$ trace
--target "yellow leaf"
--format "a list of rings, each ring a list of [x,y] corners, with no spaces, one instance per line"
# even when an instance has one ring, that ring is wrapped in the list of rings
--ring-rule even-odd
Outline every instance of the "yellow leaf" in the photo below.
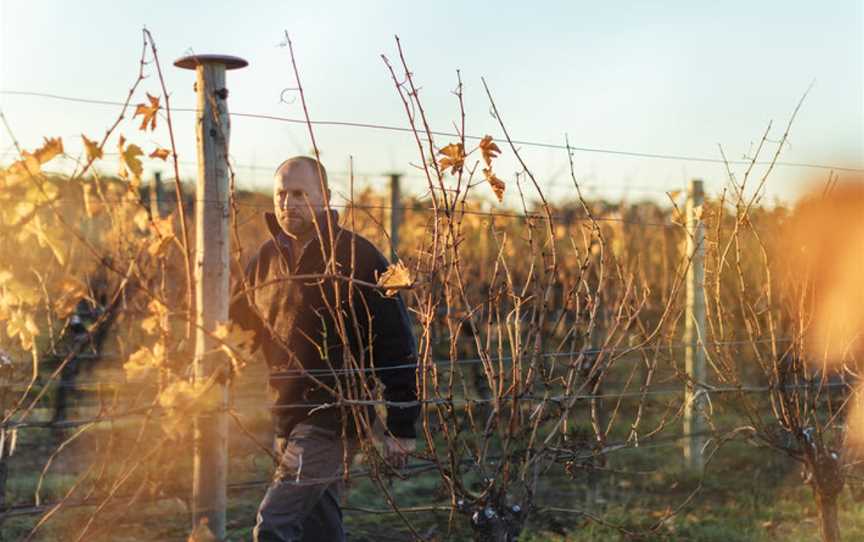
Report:
[[[46,236],[45,241],[60,266],[63,267],[65,264],[65,254],[57,244],[55,241]]]
[[[67,277],[61,280],[58,289],[61,293],[60,297],[54,301],[54,310],[59,319],[66,318],[72,314],[76,309],[78,302],[89,295],[88,288],[81,282],[71,277]]]
[[[246,365],[243,358],[248,357],[252,352],[255,345],[255,333],[229,322],[219,322],[212,335],[223,343],[220,348],[231,359],[234,370],[238,372]]]
[[[10,339],[18,338],[24,350],[30,350],[33,346],[34,338],[38,335],[39,331],[31,315],[23,313],[19,310],[11,314],[7,324],[7,334]]]
[[[13,186],[40,174],[41,172],[41,165],[35,156],[25,151],[22,156],[22,159],[15,162],[7,169],[4,175],[4,180],[9,186]]]
[[[47,247],[51,250],[58,262],[62,267],[65,263],[65,257],[62,251],[55,241],[50,237],[47,230],[43,225],[37,213],[26,225],[18,235],[19,242],[24,242],[31,236],[35,237],[40,247]]]
[[[148,304],[148,310],[153,314],[163,318],[168,316],[168,307],[163,303],[157,299],[152,299]]]
[[[164,161],[167,159],[170,154],[170,150],[163,148],[157,148],[147,156],[151,158],[156,158],[160,159]]]
[[[59,193],[57,185],[49,181],[45,181],[39,186],[34,186],[28,189],[26,194],[25,199],[39,204],[45,203],[55,199]]]
[[[159,405],[168,411],[163,423],[163,429],[170,435],[184,435],[191,427],[191,422],[196,413],[216,408],[219,404],[220,398],[219,386],[215,386],[210,382],[197,382],[193,384],[185,380],[176,380],[167,386],[159,396]]]
[[[149,244],[147,248],[148,253],[153,257],[157,257],[165,252],[171,245],[172,237],[159,237]]]
[[[14,278],[10,278],[3,282],[6,291],[2,301],[3,304],[16,306],[35,305],[41,301],[41,297],[38,289],[24,284]]]
[[[193,400],[195,394],[192,384],[184,380],[177,380],[165,388],[159,397],[159,404],[164,408],[181,408],[185,406]]]
[[[62,154],[64,150],[61,138],[57,137],[58,138],[44,138],[44,142],[43,146],[36,150],[33,154],[34,158],[41,164],[48,162],[56,156]]]
[[[495,194],[499,201],[499,203],[503,202],[503,196],[505,191],[506,185],[503,181],[498,178],[490,168],[484,168],[483,171],[484,175],[491,186]]]
[[[677,190],[671,190],[666,192],[666,194],[673,203],[675,203],[678,198],[683,192],[683,191],[679,189]]]
[[[22,223],[26,219],[33,213],[35,209],[35,205],[29,201],[20,201],[15,207],[15,219],[12,223],[13,226]]]
[[[0,271],[0,285],[5,285],[7,282],[13,278],[12,272],[5,270],[2,271]]]
[[[438,154],[444,156],[443,158],[439,159],[439,168],[443,171],[450,168],[453,175],[462,171],[465,157],[463,144],[459,143],[451,143],[439,150]]]
[[[147,93],[147,97],[150,103],[149,105],[142,103],[137,105],[133,118],[139,115],[142,115],[142,121],[139,130],[146,130],[149,123],[151,132],[156,126],[157,113],[160,109],[160,101],[159,97],[154,97]]]
[[[486,134],[482,139],[479,144],[483,159],[488,167],[491,168],[492,159],[497,158],[501,151],[499,147],[494,142],[492,136]]]
[[[167,238],[172,238],[174,235],[174,219],[175,215],[173,213],[163,218],[154,217],[152,226],[159,237]]]
[[[396,294],[399,289],[410,289],[413,285],[413,281],[408,268],[400,261],[395,264],[391,264],[379,278],[377,282],[378,286],[387,288],[384,295],[391,296]]]
[[[164,363],[165,359],[164,352],[165,352],[164,345],[157,343],[153,349],[147,347],[143,347],[131,355],[123,367],[128,382],[141,382],[147,379],[153,372],[158,370]]]
[[[155,334],[159,328],[159,324],[160,320],[158,316],[150,316],[142,321],[141,324],[142,329],[148,334],[151,335]]]
[[[132,181],[140,181],[143,170],[142,163],[138,157],[143,155],[143,151],[136,144],[129,144],[127,147],[125,138],[121,134],[118,145],[120,157],[120,166],[119,175],[121,178],[129,180],[130,172],[132,176]]]
[[[88,161],[92,162],[103,157],[103,151],[101,146],[97,142],[89,140],[86,136],[82,134],[81,136],[83,140],[85,148]]]
[[[149,214],[147,210],[142,208],[137,211],[133,219],[133,221],[140,231],[147,233],[150,221]]]
[[[216,542],[218,540],[209,527],[207,518],[203,518],[190,534],[186,542]]]

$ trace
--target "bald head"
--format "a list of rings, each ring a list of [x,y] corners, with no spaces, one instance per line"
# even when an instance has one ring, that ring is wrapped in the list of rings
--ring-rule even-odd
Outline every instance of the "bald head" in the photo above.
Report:
[[[296,237],[305,237],[314,232],[313,216],[323,211],[330,196],[326,171],[323,165],[312,157],[298,156],[284,161],[277,169],[274,176],[273,189],[274,212],[282,229],[289,234]]]

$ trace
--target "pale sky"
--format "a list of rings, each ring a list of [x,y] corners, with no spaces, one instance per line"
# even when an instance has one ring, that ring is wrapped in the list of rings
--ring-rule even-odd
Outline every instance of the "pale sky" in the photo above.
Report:
[[[249,60],[249,68],[228,73],[229,110],[302,119],[300,103],[280,104],[280,92],[295,85],[287,49],[279,46],[286,29],[292,37],[312,119],[406,126],[406,116],[380,55],[397,60],[394,34],[400,36],[434,129],[451,132],[460,115],[453,94],[458,68],[464,81],[468,134],[501,136],[479,79],[485,76],[513,139],[562,145],[566,133],[575,147],[717,159],[721,144],[730,160],[744,158],[773,119],[772,139],[779,139],[794,106],[813,81],[781,161],[864,168],[864,13],[861,0],[741,2],[431,2],[146,2],[31,0],[0,0],[0,91],[36,92],[121,102],[137,73],[143,25],[154,34],[174,107],[194,107],[193,72],[174,68],[171,61],[190,52],[235,54]],[[576,177],[596,194],[612,198],[662,197],[662,191],[681,188],[688,178],[701,177],[712,194],[724,185],[726,174],[722,164],[629,157],[596,152],[575,153]],[[119,107],[68,102],[0,92],[0,106],[24,148],[38,147],[43,136],[62,136],[69,154],[81,152],[81,132],[96,140],[116,117]],[[351,156],[360,181],[385,186],[380,174],[392,170],[413,173],[418,154],[411,134],[343,127],[318,127],[315,133],[338,191]],[[233,117],[231,147],[242,187],[267,186],[274,166],[285,158],[312,148],[304,125]],[[566,152],[522,145],[523,157],[555,200],[572,196]],[[806,180],[825,180],[828,171],[780,166],[769,179],[769,196],[790,200],[799,194]],[[195,176],[194,115],[177,112],[174,116],[183,175]],[[163,121],[154,134],[137,131],[138,122],[129,120],[118,131],[147,151],[169,144]],[[507,204],[515,204],[514,173],[518,168],[508,148],[495,168],[508,185]],[[133,103],[144,101],[144,91],[161,95],[153,69],[142,85]],[[0,135],[1,163],[15,159],[6,131]],[[407,176],[408,190],[423,191],[424,180]],[[144,172],[170,171],[167,164],[147,162]],[[101,169],[114,172],[116,157],[108,157]],[[478,191],[492,201],[490,189]],[[439,147],[453,140],[439,137]]]

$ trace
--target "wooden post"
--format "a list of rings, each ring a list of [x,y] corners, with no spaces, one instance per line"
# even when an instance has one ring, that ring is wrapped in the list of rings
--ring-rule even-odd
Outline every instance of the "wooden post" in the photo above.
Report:
[[[390,229],[391,251],[391,262],[394,263],[398,260],[399,230],[403,218],[401,197],[400,184],[401,174],[397,173],[388,174],[390,178],[391,200]]]
[[[9,471],[8,463],[9,457],[14,450],[13,444],[17,437],[15,428],[0,427],[0,509],[4,509],[7,507],[6,498],[6,489]],[[0,411],[7,412],[7,398],[11,384],[11,379],[14,368],[12,358],[6,354],[3,350],[0,350]],[[0,528],[5,518],[5,514],[0,514]],[[0,540],[3,540],[2,533],[2,529],[0,529]]]
[[[194,55],[175,61],[177,67],[196,70],[197,111],[196,128],[198,167],[195,214],[196,249],[195,256],[196,306],[196,328],[194,378],[197,383],[207,382],[213,374],[225,366],[225,359],[215,352],[218,346],[208,335],[221,322],[228,321],[229,279],[229,250],[228,151],[230,130],[225,83],[225,70],[247,66],[246,61],[235,57],[216,55]],[[218,541],[226,538],[226,506],[228,422],[225,410],[227,403],[227,387],[217,382],[218,407],[196,417],[193,440],[193,529],[204,521]]]
[[[163,197],[162,192],[161,177],[161,173],[157,171],[154,174],[152,183],[150,187],[149,199],[151,216],[154,218],[161,218]]]
[[[702,470],[704,466],[702,451],[706,440],[704,433],[706,427],[705,418],[705,407],[707,403],[704,390],[700,385],[705,382],[706,372],[703,344],[706,330],[706,317],[704,287],[705,232],[701,217],[704,194],[702,180],[694,179],[690,182],[686,207],[687,255],[692,258],[687,273],[686,305],[684,338],[685,350],[685,367],[688,378],[685,394],[684,433],[688,436],[684,444],[684,455],[686,466],[691,469]]]

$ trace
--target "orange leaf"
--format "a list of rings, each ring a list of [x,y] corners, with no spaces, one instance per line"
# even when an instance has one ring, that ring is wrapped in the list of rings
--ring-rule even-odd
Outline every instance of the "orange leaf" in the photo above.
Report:
[[[61,292],[60,297],[53,302],[54,310],[57,317],[63,319],[67,318],[75,311],[80,300],[88,295],[87,287],[83,283],[72,277],[68,277],[61,280],[59,290]]]
[[[491,186],[495,194],[499,201],[499,203],[503,202],[503,196],[506,188],[506,184],[495,175],[491,168],[484,168],[483,171],[484,175]]]
[[[42,147],[33,152],[33,155],[40,164],[43,164],[49,161],[56,156],[62,154],[64,150],[63,148],[62,139],[58,137],[59,138],[44,138],[45,143]]]
[[[441,170],[451,169],[451,174],[455,175],[462,170],[465,158],[464,147],[461,143],[451,143],[439,150],[438,154],[444,156],[444,158],[439,159],[439,166]]]
[[[501,153],[500,148],[494,142],[492,136],[488,135],[485,135],[480,142],[479,145],[483,158],[488,167],[491,168],[491,161]]]
[[[150,106],[142,103],[137,105],[133,118],[139,115],[142,115],[142,122],[139,129],[146,131],[148,124],[150,125],[150,130],[154,130],[156,126],[157,112],[161,109],[159,97],[154,97],[147,93],[147,97],[150,102]]]
[[[87,158],[90,162],[94,161],[103,157],[103,151],[101,146],[97,142],[89,140],[87,137],[82,134],[81,136],[83,140],[85,147]]]
[[[157,148],[147,156],[151,158],[157,158],[165,161],[170,154],[170,150],[162,148]]]
[[[391,264],[377,280],[379,286],[387,288],[384,295],[391,296],[396,294],[399,289],[410,289],[413,285],[413,281],[408,268],[400,261],[395,264]]]

